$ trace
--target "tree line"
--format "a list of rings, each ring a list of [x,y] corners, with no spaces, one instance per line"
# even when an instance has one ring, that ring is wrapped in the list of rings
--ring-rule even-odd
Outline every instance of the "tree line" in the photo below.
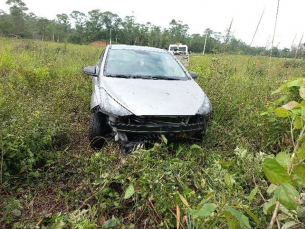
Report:
[[[163,28],[156,26],[149,22],[145,24],[137,23],[134,16],[119,17],[118,15],[108,11],[104,12],[98,9],[92,10],[86,14],[82,12],[74,10],[68,15],[63,13],[56,15],[56,19],[52,20],[43,17],[39,17],[32,13],[28,13],[29,10],[26,5],[22,0],[7,0],[6,3],[10,6],[8,14],[0,9],[0,36],[14,36],[22,38],[59,42],[68,42],[78,44],[87,44],[93,41],[100,40],[109,41],[110,37],[114,43],[119,43],[133,45],[149,46],[168,49],[169,44],[178,43],[188,44],[190,52],[200,53],[205,49],[205,53],[220,53],[224,52],[257,55],[269,55],[270,51],[264,47],[251,47],[241,40],[236,38],[229,30],[225,31],[225,35],[219,32],[215,32],[208,28],[201,34],[189,34],[189,26],[181,21],[173,19],[170,22],[168,28]],[[281,50],[274,46],[273,51],[273,56],[280,57],[295,57],[296,47],[291,50],[286,48]]]

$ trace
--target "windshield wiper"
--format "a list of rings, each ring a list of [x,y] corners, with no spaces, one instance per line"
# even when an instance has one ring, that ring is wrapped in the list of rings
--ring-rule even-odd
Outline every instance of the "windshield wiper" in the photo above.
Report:
[[[149,76],[137,75],[132,75],[131,78],[140,79],[150,79],[153,77]]]
[[[122,78],[126,78],[141,79],[145,79],[162,80],[181,80],[176,78],[171,77],[161,76],[153,76],[137,75],[127,75],[113,74],[104,75],[107,77]]]
[[[138,75],[134,75],[129,77],[132,77],[130,78],[142,79],[146,79],[161,80],[181,80],[176,78],[171,77],[161,76],[152,76]]]
[[[121,74],[123,75],[119,74],[109,74],[104,76],[108,77],[123,78],[127,78],[142,79],[149,79],[153,78],[151,76],[135,75],[125,75]]]
[[[109,74],[104,76],[109,77],[122,78],[129,78],[132,77],[128,75],[124,75],[116,74],[118,75],[114,74]]]
[[[161,76],[152,76],[151,78],[155,80],[179,80],[181,79],[171,77]]]

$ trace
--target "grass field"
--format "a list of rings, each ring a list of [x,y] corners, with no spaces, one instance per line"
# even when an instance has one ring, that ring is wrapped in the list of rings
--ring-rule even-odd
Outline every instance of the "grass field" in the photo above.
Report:
[[[102,228],[134,228],[177,228],[177,224],[182,228],[229,228],[248,227],[244,215],[252,228],[266,228],[272,216],[268,208],[265,212],[261,209],[269,195],[267,191],[269,183],[264,176],[262,165],[264,158],[271,157],[281,151],[289,151],[292,147],[287,140],[290,133],[289,122],[261,115],[278,96],[270,93],[279,87],[285,79],[292,77],[305,77],[305,60],[282,59],[272,58],[269,85],[267,79],[269,58],[260,56],[224,55],[192,55],[189,70],[199,73],[197,83],[202,87],[211,100],[213,107],[213,119],[209,124],[208,131],[202,142],[186,142],[167,144],[162,138],[149,150],[139,149],[127,156],[122,156],[119,152],[119,143],[107,138],[107,146],[100,151],[90,150],[87,136],[90,113],[91,78],[82,74],[82,68],[88,65],[94,65],[102,50],[98,47],[51,43],[31,40],[23,40],[0,38],[0,147],[2,154],[1,166],[0,213],[0,228]],[[209,207],[212,211],[200,211],[203,206]],[[236,213],[234,222],[229,218]],[[304,193],[304,187],[298,190]],[[286,219],[279,219],[282,223]]]

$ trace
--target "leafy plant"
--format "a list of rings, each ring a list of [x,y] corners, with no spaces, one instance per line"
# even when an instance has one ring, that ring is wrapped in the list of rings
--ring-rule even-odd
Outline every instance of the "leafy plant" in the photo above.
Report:
[[[285,59],[276,58],[272,61],[273,74],[269,75],[271,84],[267,88],[264,76],[267,66],[266,58],[261,56],[223,55],[192,55],[190,70],[198,73],[197,81],[211,99],[214,110],[214,116],[201,143],[186,139],[182,142],[172,144],[163,137],[152,148],[147,150],[140,146],[128,155],[122,156],[119,151],[120,145],[109,137],[104,149],[100,151],[92,151],[88,146],[87,132],[91,83],[90,78],[82,76],[82,67],[95,64],[95,59],[101,52],[100,48],[83,45],[62,44],[33,40],[0,38],[0,138],[0,145],[2,172],[3,177],[0,189],[0,217],[0,225],[10,228],[99,228],[103,227],[114,228],[177,228],[178,223],[180,228],[229,228],[247,228],[248,224],[253,228],[266,228],[272,216],[277,200],[281,201],[277,218],[282,226],[288,223],[304,221],[304,193],[302,172],[305,166],[297,161],[304,156],[304,144],[302,140],[297,151],[290,174],[287,171],[287,154],[290,159],[294,148],[291,138],[291,124],[293,128],[293,136],[298,136],[302,129],[302,119],[293,118],[292,110],[288,110],[289,117],[281,118],[274,114],[287,115],[286,111],[275,109],[292,101],[302,104],[302,99],[299,94],[299,87],[287,85],[283,88],[282,96],[276,100],[277,93],[271,96],[276,101],[270,105],[270,111],[261,117],[260,112],[265,109],[265,92],[276,89],[288,75],[304,76],[303,61],[298,59],[298,67],[285,67]],[[282,166],[291,181],[271,185],[264,174],[263,161],[270,162],[270,158],[277,161],[276,166]],[[300,202],[294,211],[295,205],[290,203],[291,198],[286,199],[281,195],[290,191],[296,197],[295,189],[300,195]],[[295,77],[286,83],[299,79]]]
[[[276,220],[279,212],[286,217],[282,217],[285,227],[302,224],[297,217],[297,211],[303,211],[304,206],[300,206],[300,192],[305,186],[305,155],[304,151],[305,127],[305,81],[302,77],[297,79],[288,80],[277,90],[273,93],[282,93],[282,96],[269,111],[274,113],[279,118],[288,119],[290,123],[290,142],[293,147],[292,152],[288,151],[277,154],[275,158],[271,158],[265,159],[263,166],[264,172],[271,184],[269,188],[269,193],[272,193],[272,197],[264,206],[265,213],[269,213],[273,210],[273,215],[268,228],[271,228]],[[295,100],[290,101],[291,97]],[[285,103],[280,107],[277,106]]]

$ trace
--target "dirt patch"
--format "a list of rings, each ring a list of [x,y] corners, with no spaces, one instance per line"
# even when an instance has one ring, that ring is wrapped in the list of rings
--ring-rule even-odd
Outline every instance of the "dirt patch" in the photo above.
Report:
[[[95,46],[99,46],[106,47],[107,45],[107,43],[102,41],[95,41],[90,43],[87,45]]]

